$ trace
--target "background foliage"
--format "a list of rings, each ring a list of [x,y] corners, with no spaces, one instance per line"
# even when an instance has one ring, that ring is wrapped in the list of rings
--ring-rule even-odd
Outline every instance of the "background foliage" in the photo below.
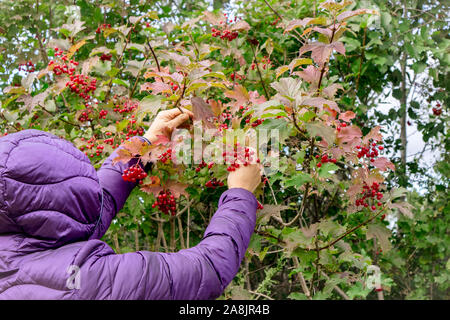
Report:
[[[221,125],[249,128],[263,120],[256,128],[279,128],[283,144],[279,172],[267,174],[268,180],[256,195],[265,208],[258,211],[258,225],[239,273],[221,298],[279,299],[448,299],[449,268],[448,201],[449,175],[448,80],[449,50],[447,6],[433,1],[356,1],[345,8],[330,1],[189,1],[106,1],[4,1],[0,2],[0,79],[2,108],[0,127],[2,135],[29,128],[47,130],[71,141],[87,154],[96,168],[127,137],[144,133],[159,108],[192,107],[189,98],[195,95],[208,101],[207,107],[201,104],[195,113],[201,117],[212,111]],[[225,186],[212,190],[205,185],[213,177],[225,181],[226,166],[174,168],[159,161],[155,169],[132,194],[103,239],[119,253],[137,250],[173,251],[194,246],[200,240]],[[369,136],[381,140],[376,128],[381,128],[384,151],[397,170],[387,160],[374,166],[363,156],[359,163],[355,146]],[[352,204],[364,183],[371,186],[375,180],[382,186],[382,204],[373,210]],[[163,184],[178,198],[176,216],[163,215],[152,205]],[[368,269],[373,264],[382,271],[382,292],[367,287]],[[408,145],[417,143],[408,135],[416,130],[425,143],[422,152],[408,155]],[[213,28],[237,33],[232,41],[215,35]],[[343,32],[333,28],[333,21],[345,9],[356,13],[337,19]],[[76,88],[92,86],[83,98],[68,84],[72,80]],[[67,70],[58,75],[54,65],[68,64]],[[338,159],[335,163],[321,160],[323,153]],[[367,169],[365,179],[354,175]],[[164,144],[152,154],[168,150]],[[234,120],[224,118],[223,112],[231,113]],[[339,146],[346,149],[345,154],[336,153]],[[70,72],[83,76],[70,79]],[[247,111],[239,110],[240,104],[249,107]]]

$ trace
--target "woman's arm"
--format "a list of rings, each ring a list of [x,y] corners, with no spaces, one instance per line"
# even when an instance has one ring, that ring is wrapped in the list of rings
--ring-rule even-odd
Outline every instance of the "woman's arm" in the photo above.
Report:
[[[175,253],[164,253],[143,251],[121,254],[111,254],[105,255],[100,252],[81,265],[81,277],[86,285],[81,287],[80,294],[84,299],[189,299],[214,299],[220,296],[238,272],[242,260],[247,249],[255,226],[257,203],[255,196],[249,191],[241,188],[233,188],[223,193],[219,201],[218,208],[204,234],[202,241],[193,248],[181,250]]]

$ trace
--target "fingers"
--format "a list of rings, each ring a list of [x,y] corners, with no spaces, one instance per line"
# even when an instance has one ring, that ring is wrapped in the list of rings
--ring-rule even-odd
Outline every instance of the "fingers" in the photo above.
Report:
[[[162,118],[167,120],[171,120],[182,114],[187,114],[189,116],[187,117],[193,118],[194,115],[193,114],[191,111],[184,108],[180,108],[183,110],[183,113],[177,108],[173,108],[175,109],[166,110],[159,113],[159,114]]]
[[[168,126],[173,129],[177,128],[179,126],[188,120],[189,120],[190,116],[189,114],[185,113],[181,114],[180,113],[177,117],[172,120],[168,122]]]

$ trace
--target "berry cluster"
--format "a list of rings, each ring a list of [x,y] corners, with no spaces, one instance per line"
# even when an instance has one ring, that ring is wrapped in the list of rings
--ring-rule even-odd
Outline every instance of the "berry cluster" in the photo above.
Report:
[[[225,158],[225,162],[230,164],[227,169],[228,172],[234,171],[239,168],[241,164],[247,166],[253,162],[255,151],[251,150],[247,147],[243,147],[236,143],[234,147],[234,151],[225,152],[221,155]],[[256,163],[260,163],[260,159],[256,159]]]
[[[347,125],[348,124],[344,122],[340,122],[338,121],[336,125],[336,129],[339,133],[341,130],[341,128],[345,128]]]
[[[270,68],[271,66],[272,61],[266,56],[264,56],[261,62],[263,71],[264,70]],[[251,70],[255,70],[256,66],[257,65],[253,62],[251,65]],[[258,64],[259,66],[259,63]]]
[[[211,30],[212,32],[212,36],[215,37],[220,37],[221,40],[226,39],[229,41],[231,41],[238,37],[238,32],[236,31],[232,31],[225,27],[224,30],[217,29],[213,27]],[[218,22],[221,26],[230,24],[237,21],[237,17],[234,18],[234,20],[228,20],[228,18],[227,14],[224,14],[225,20],[223,21]]]
[[[238,37],[238,33],[237,31],[233,31],[226,29],[222,31],[214,28],[212,28],[212,36],[215,37],[220,37],[221,40],[226,39],[229,41],[231,41]]]
[[[251,126],[254,127],[256,127],[262,124],[265,120],[263,119],[257,119],[256,121],[252,122]]]
[[[117,101],[113,110],[114,112],[123,113],[130,113],[134,111],[134,110],[138,108],[138,102],[126,99],[126,100],[121,99],[124,101]],[[117,96],[113,97],[116,98]]]
[[[371,162],[374,162],[374,158],[378,156],[379,155],[379,151],[381,151],[385,148],[381,145],[378,145],[378,148],[376,142],[370,142],[368,146],[367,147],[358,145],[356,147],[357,150],[359,150],[358,155],[357,153],[358,158],[363,158],[364,156],[370,159]]]
[[[178,90],[179,86],[178,85],[173,83],[174,82],[170,82],[170,86],[171,86],[173,91],[174,91]]]
[[[166,151],[159,156],[159,159],[162,163],[167,164],[165,163],[169,160],[172,160],[172,152],[173,152],[171,148],[168,148]]]
[[[148,176],[147,175],[147,174],[142,168],[139,164],[135,164],[128,169],[125,169],[124,172],[122,176],[123,180],[135,183],[133,182],[139,181],[139,184],[142,184],[142,179],[143,179]]]
[[[111,61],[112,58],[112,54],[109,54],[103,53],[100,58],[100,60],[105,61]]]
[[[101,111],[100,109],[99,115],[99,119],[106,119],[106,115],[108,114],[108,111],[103,109]]]
[[[48,66],[55,74],[56,75],[67,74],[71,77],[73,75],[75,71],[75,67],[79,64],[78,62],[73,60],[69,60],[68,55],[64,54],[63,50],[57,47],[54,48],[55,53],[54,56],[56,57],[60,57],[60,58],[63,62],[62,64],[58,64],[53,60],[49,61]]]
[[[81,74],[77,74],[75,75],[71,75],[70,77],[70,81],[66,82],[66,86],[70,88],[72,92],[74,92],[77,94],[86,101],[90,99],[91,97],[88,93],[93,92],[96,90],[96,86],[97,80],[96,78],[92,79],[91,79],[87,76]]]
[[[245,79],[245,75],[242,76],[234,72],[230,75],[231,80],[233,80],[234,82],[234,80],[238,81],[239,79],[239,81]]]
[[[89,114],[92,113],[92,109],[88,108],[86,110],[88,111],[83,111],[79,117],[78,120],[83,123],[84,122],[91,120],[89,117]]]
[[[202,163],[199,164],[195,170],[197,173],[200,172],[201,169],[207,166],[209,170],[210,169],[213,167],[214,163],[215,162],[211,162],[208,164],[202,160]]]
[[[111,24],[103,24],[96,29],[96,33],[99,33],[103,30],[109,28],[111,28]]]
[[[272,26],[276,25],[280,20],[280,18],[277,18],[276,20],[270,23]]]
[[[435,108],[434,106],[432,109],[434,115],[436,116],[440,116],[442,112],[441,105],[440,103],[437,103]]]
[[[30,72],[30,73],[35,71],[35,66],[33,62],[31,61],[27,61],[29,62],[19,64],[19,71],[21,71]]]
[[[208,188],[216,189],[214,188],[218,187],[224,186],[224,183],[221,181],[219,181],[215,178],[212,179],[207,182],[206,182],[205,186]]]
[[[371,202],[372,203],[371,208],[372,210],[376,210],[375,201],[376,198],[377,202],[377,206],[382,206],[382,203],[379,201],[383,198],[383,194],[379,191],[380,184],[376,182],[373,182],[372,186],[369,187],[366,183],[363,187],[363,191],[361,193],[361,197],[355,201],[355,205],[360,206],[369,207],[369,202]],[[371,199],[373,200],[368,200]]]
[[[92,158],[95,156],[100,156],[103,152],[104,146],[100,143],[101,144],[97,144],[95,136],[86,141],[86,146],[81,146],[80,149],[82,151],[86,150],[84,149],[92,150],[93,152],[89,154],[87,150],[85,152],[86,155]],[[84,139],[82,136],[81,141],[85,141],[85,137]]]
[[[316,155],[315,158],[318,159],[320,158],[320,162],[318,164],[317,162],[317,167],[319,167],[319,169],[322,165],[322,163],[333,162],[331,163],[336,163],[337,161],[338,160],[334,158],[330,158],[327,154],[323,154],[322,156]]]
[[[158,207],[159,210],[165,214],[169,214],[169,211],[173,217],[176,213],[176,202],[174,197],[175,196],[171,194],[169,190],[162,190],[157,197],[157,201],[153,204],[152,203],[152,208]]]

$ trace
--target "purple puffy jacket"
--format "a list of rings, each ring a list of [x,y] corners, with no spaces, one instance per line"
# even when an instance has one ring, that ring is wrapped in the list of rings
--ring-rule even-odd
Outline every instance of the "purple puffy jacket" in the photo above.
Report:
[[[116,156],[115,152],[106,160],[100,169],[96,171],[85,154],[75,148],[72,144],[49,133],[37,130],[25,130],[0,138],[0,299],[213,299],[219,296],[237,273],[255,226],[257,202],[253,194],[245,189],[231,189],[223,193],[219,201],[218,208],[205,232],[204,237],[197,246],[174,253],[165,253],[142,251],[117,255],[105,242],[98,240],[103,236],[117,212],[121,209],[135,184],[121,179],[122,171],[132,165],[134,160],[126,164],[120,163],[113,166],[110,161]]]

